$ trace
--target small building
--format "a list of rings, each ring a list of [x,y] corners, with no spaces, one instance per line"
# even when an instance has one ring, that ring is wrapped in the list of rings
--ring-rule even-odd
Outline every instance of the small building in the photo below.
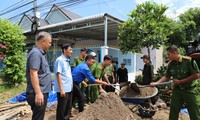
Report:
[[[65,43],[69,43],[73,45],[74,49],[73,55],[70,59],[71,63],[73,63],[74,58],[79,55],[80,49],[84,47],[88,49],[97,53],[97,57],[96,60],[102,63],[104,55],[109,54],[113,56],[114,60],[120,63],[123,61],[125,62],[129,73],[129,80],[132,81],[135,79],[135,75],[141,73],[139,69],[143,69],[143,61],[139,58],[143,55],[133,53],[129,53],[124,56],[119,49],[117,38],[118,34],[118,27],[123,21],[113,16],[106,13],[99,14],[85,17],[82,17],[72,12],[59,7],[54,4],[51,9],[44,19],[40,19],[40,25],[38,29],[40,31],[46,31],[52,34],[53,38],[53,46],[51,50],[47,51],[47,58],[50,65],[50,68],[53,72],[53,64],[55,60],[61,53],[59,46]],[[31,33],[30,27],[33,22],[33,17],[26,15],[24,15],[21,20],[19,24],[20,27],[25,30],[24,35],[27,37],[26,42],[26,47],[27,49],[33,46],[35,42],[35,35]],[[163,64],[157,61],[162,59],[162,55],[154,49],[151,53],[154,67],[157,68]],[[116,66],[120,68],[120,65]]]

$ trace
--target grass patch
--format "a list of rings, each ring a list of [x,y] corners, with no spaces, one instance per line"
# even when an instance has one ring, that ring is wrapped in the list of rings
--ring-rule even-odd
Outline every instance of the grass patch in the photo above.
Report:
[[[28,85],[24,84],[20,85],[16,87],[10,88],[5,87],[4,85],[0,84],[0,101],[3,102],[17,95],[21,94],[21,93],[26,91],[26,86]]]

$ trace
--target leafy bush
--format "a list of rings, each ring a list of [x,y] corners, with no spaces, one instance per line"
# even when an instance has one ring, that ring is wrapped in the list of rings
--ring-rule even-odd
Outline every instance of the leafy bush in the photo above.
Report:
[[[25,81],[25,51],[24,53],[23,48],[25,45],[25,41],[24,43],[25,37],[22,32],[19,27],[20,26],[14,25],[7,20],[0,19],[0,40],[1,48],[0,55],[3,60],[4,58],[4,61],[5,67],[3,71],[5,75],[4,82],[5,85],[9,87],[14,87],[16,83],[20,84],[23,81]]]
[[[170,104],[171,94],[172,85],[170,84],[165,85],[157,86],[157,87],[159,91],[158,90],[159,97],[167,103],[168,106]],[[167,66],[161,66],[159,69],[158,67],[157,74],[154,75],[153,81],[157,81],[161,78],[165,76],[167,68]]]
[[[153,81],[157,81],[164,76],[165,76],[167,68],[167,66],[161,66],[159,69],[158,67],[157,74],[154,75],[153,80]]]
[[[138,75],[137,77],[136,75],[135,82],[138,84],[142,84],[142,80],[143,76],[142,75]]]

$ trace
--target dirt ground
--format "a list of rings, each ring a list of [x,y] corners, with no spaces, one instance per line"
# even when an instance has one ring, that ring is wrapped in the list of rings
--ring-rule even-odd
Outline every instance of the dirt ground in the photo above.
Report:
[[[160,108],[155,114],[152,118],[144,118],[141,116],[140,115],[136,106],[135,109],[129,110],[130,106],[134,106],[133,104],[129,104],[125,106],[125,105],[118,96],[113,94],[104,96],[103,97],[101,96],[95,103],[88,105],[90,104],[86,104],[85,109],[82,113],[78,113],[77,109],[72,108],[72,115],[74,116],[69,119],[72,120],[115,120],[117,116],[118,120],[168,120],[169,113],[169,109],[166,109]],[[53,106],[52,108],[46,111],[44,120],[55,120],[56,114],[56,106]],[[179,118],[179,120],[189,120],[189,117],[184,114],[180,113]],[[31,118],[31,113],[29,113],[19,119],[20,120],[30,120]],[[125,115],[120,115],[120,113],[124,114]],[[111,101],[115,101],[116,102],[111,102]]]
[[[137,110],[134,114],[133,112],[134,116],[138,116],[136,117],[134,117],[133,120],[168,120],[169,112],[169,110],[167,109],[160,109],[160,110],[156,112],[154,116],[151,118],[145,118],[141,117],[138,111]],[[53,108],[52,110],[52,108],[46,112],[45,115],[45,119],[43,120],[56,120],[56,111],[55,113],[56,108]],[[31,113],[27,114],[23,117],[22,117],[18,120],[30,120],[31,118]],[[189,117],[181,113],[179,116],[179,120],[189,120]],[[75,120],[74,117],[78,115],[78,111],[75,109],[71,110],[73,111],[73,115],[75,115],[75,116],[70,118],[70,120]]]

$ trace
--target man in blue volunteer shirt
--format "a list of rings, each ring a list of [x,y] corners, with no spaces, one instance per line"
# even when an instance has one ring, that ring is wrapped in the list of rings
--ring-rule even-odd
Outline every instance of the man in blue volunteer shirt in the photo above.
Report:
[[[86,88],[87,86],[88,85],[84,82],[82,81],[86,78],[91,82],[97,84],[108,85],[108,83],[106,82],[101,81],[97,79],[95,79],[90,70],[89,66],[93,65],[95,61],[95,57],[91,55],[87,55],[85,59],[85,62],[82,63],[76,67],[74,69],[72,73],[73,81],[74,82],[73,85],[73,96],[79,100],[78,104],[79,108],[79,112],[82,112],[84,108],[84,104],[85,100],[84,95],[79,86],[79,83],[83,83]]]

